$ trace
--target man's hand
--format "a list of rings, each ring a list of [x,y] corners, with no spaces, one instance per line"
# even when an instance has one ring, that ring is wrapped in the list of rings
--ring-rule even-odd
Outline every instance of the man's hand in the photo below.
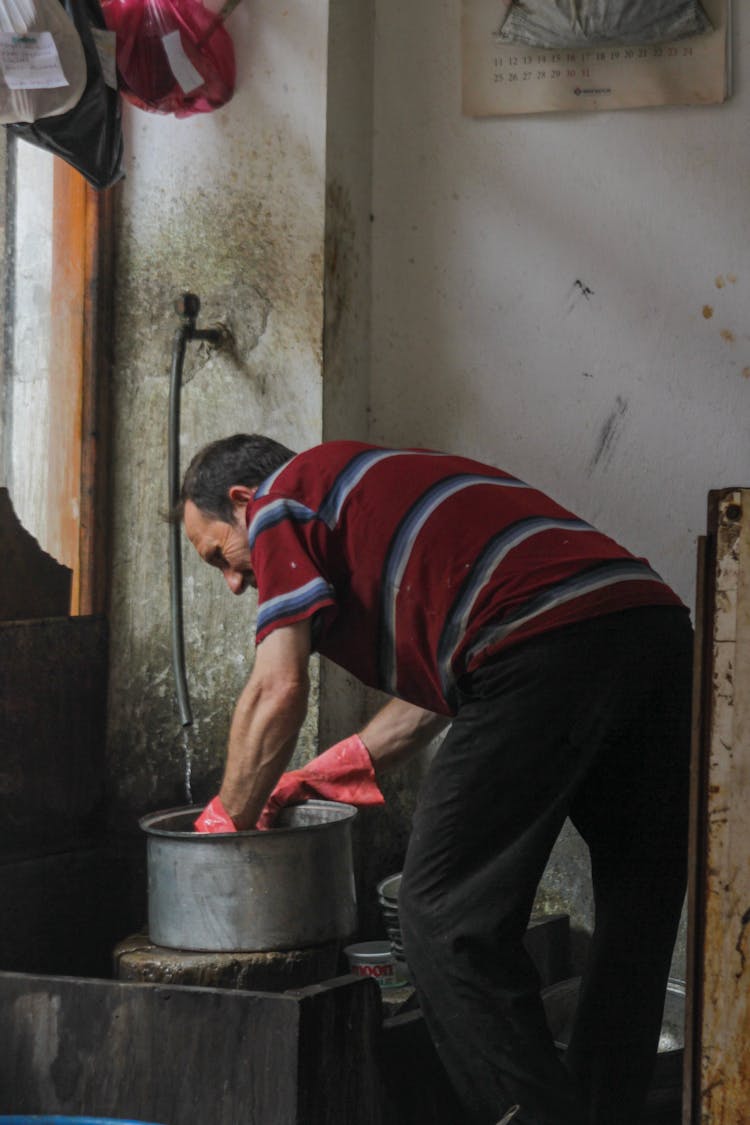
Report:
[[[333,746],[302,768],[284,774],[270,796],[257,823],[258,829],[267,829],[272,827],[281,808],[316,797],[350,804],[360,807],[384,804],[384,798],[376,782],[372,760],[361,738],[355,734]]]
[[[218,794],[209,803],[194,823],[195,831],[201,833],[219,833],[236,832],[237,828],[234,822],[225,809]]]

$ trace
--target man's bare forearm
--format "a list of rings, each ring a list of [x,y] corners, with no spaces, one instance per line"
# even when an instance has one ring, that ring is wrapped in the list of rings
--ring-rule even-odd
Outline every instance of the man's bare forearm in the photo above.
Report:
[[[254,669],[236,704],[231,726],[224,775],[219,795],[224,807],[238,828],[253,828],[268,797],[290,760],[307,710],[309,690],[308,662],[309,654],[309,625],[304,622],[274,632],[258,647]]]
[[[376,773],[390,768],[425,746],[449,723],[450,719],[398,699],[393,699],[380,710],[359,733],[372,759]]]
[[[254,826],[268,797],[292,756],[306,711],[308,694],[307,684],[300,684],[295,688],[265,690],[250,680],[238,701],[231,726],[224,777],[219,795],[224,806],[238,828],[250,828]]]

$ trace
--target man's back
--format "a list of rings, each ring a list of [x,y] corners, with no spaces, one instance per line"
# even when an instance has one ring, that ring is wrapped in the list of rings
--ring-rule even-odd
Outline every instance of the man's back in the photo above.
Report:
[[[392,450],[354,442],[330,442],[297,455],[260,485],[248,511],[248,531],[259,593],[258,641],[279,626],[314,616],[316,648],[370,685],[439,713],[452,713],[456,680],[505,647],[562,625],[639,605],[681,603],[647,564],[539,491],[500,470],[466,458],[424,450]]]

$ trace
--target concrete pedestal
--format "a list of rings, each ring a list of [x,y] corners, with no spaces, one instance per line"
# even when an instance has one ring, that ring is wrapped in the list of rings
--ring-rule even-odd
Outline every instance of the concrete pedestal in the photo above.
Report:
[[[336,977],[340,971],[341,945],[337,942],[300,950],[263,952],[198,952],[169,949],[152,944],[146,933],[131,935],[119,943],[113,951],[115,977],[122,981],[235,989],[265,992],[279,992],[306,987]]]

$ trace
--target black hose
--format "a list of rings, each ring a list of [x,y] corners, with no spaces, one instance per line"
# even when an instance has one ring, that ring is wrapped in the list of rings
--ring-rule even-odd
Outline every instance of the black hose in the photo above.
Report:
[[[183,319],[183,324],[174,334],[170,377],[168,431],[168,480],[170,509],[174,508],[180,497],[180,398],[184,358],[188,340],[205,340],[217,346],[222,342],[222,332],[217,329],[196,329],[195,324],[200,306],[199,298],[192,294],[184,294],[177,304],[177,310]],[[169,552],[171,639],[172,664],[181,723],[183,727],[191,726],[193,722],[185,669],[181,535],[181,525],[170,522]]]
[[[192,725],[193,719],[186,680],[183,619],[181,535],[181,524],[170,523],[169,552],[172,665],[181,724],[184,727]],[[168,460],[170,509],[178,502],[180,493],[180,456],[179,449],[180,427],[180,392],[185,351],[192,327],[190,323],[185,323],[174,335],[169,397]]]

